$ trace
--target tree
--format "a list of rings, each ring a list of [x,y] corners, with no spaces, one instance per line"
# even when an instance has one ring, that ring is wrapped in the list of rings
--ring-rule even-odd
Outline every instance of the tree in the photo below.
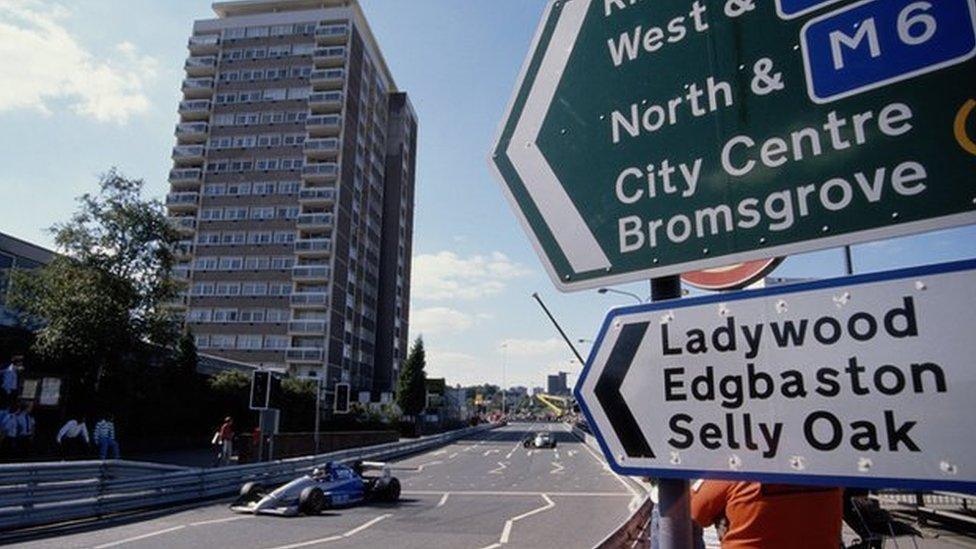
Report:
[[[146,341],[171,346],[176,336],[176,322],[164,304],[176,296],[178,287],[171,277],[174,260],[173,250],[180,238],[167,221],[163,205],[159,201],[142,199],[143,180],[128,179],[113,169],[100,178],[98,193],[80,196],[78,209],[69,221],[53,226],[51,230],[61,255],[42,268],[31,272],[12,270],[9,300],[12,308],[43,322],[32,349],[46,362],[64,365],[71,373],[69,382],[88,395],[108,391],[102,385],[106,377],[124,378],[121,366],[142,350]]]
[[[425,371],[426,361],[424,346],[422,338],[418,337],[414,343],[401,369],[399,377],[396,397],[396,401],[404,415],[415,416],[421,413],[426,408],[426,375]]]

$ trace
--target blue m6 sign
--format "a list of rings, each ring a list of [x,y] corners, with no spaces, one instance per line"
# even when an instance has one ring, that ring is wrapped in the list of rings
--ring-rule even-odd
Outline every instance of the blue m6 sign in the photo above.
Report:
[[[505,191],[559,289],[570,290],[666,275],[976,222],[976,122],[970,114],[976,104],[976,0],[557,0],[548,7],[490,159]]]

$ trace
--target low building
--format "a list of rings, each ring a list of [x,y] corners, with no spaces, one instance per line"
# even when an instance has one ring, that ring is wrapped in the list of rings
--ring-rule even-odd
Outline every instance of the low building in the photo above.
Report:
[[[6,307],[9,282],[9,272],[13,269],[34,269],[47,264],[56,256],[55,252],[7,234],[0,232],[0,327],[9,328],[21,327],[16,313]]]

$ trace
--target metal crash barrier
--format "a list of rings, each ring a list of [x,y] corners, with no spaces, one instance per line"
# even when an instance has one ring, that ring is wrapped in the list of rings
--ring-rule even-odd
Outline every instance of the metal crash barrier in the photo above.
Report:
[[[420,452],[449,443],[460,438],[491,429],[489,424],[420,438],[413,441],[390,443],[268,462],[208,469],[184,467],[119,460],[6,464],[0,465],[0,532],[83,519],[96,518],[117,513],[143,510],[199,501],[235,493],[244,482],[253,481],[272,483],[288,480],[328,461],[385,460]]]

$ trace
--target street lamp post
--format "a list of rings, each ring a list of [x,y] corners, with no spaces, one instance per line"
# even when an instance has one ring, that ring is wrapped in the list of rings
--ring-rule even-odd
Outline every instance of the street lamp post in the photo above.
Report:
[[[611,288],[601,288],[596,291],[601,294],[612,293],[620,295],[628,296],[636,300],[639,304],[643,304],[645,302],[642,298],[635,294],[630,292],[615,289]]]

